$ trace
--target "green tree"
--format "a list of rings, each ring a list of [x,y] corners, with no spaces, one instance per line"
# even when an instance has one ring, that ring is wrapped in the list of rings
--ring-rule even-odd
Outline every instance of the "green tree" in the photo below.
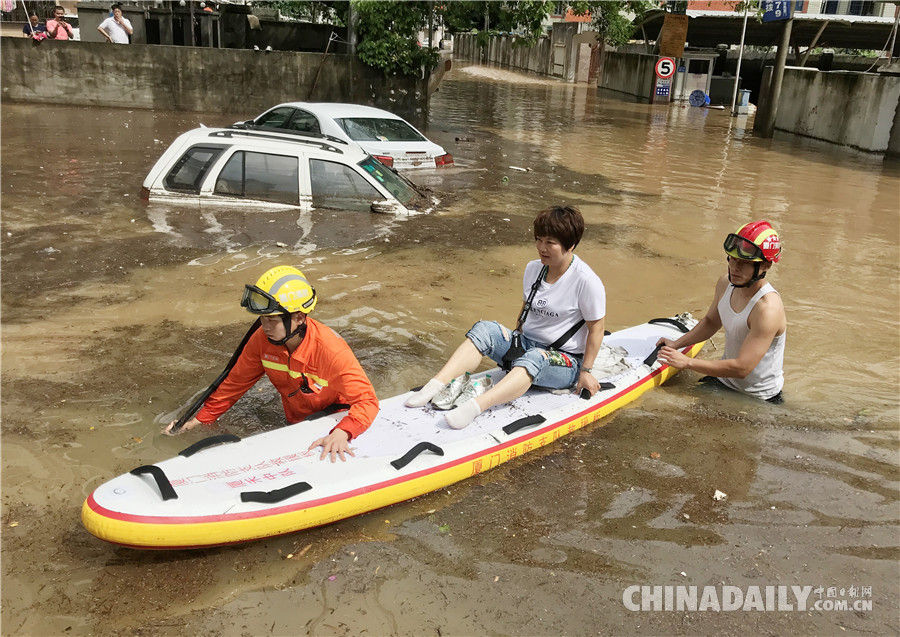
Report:
[[[358,16],[356,32],[358,40],[357,54],[364,63],[380,69],[387,75],[420,75],[424,66],[426,73],[431,71],[439,57],[437,51],[420,46],[417,42],[418,31],[426,27],[429,17],[434,9],[434,2],[413,2],[393,0],[353,0],[352,5]],[[348,0],[280,0],[274,4],[283,15],[300,20],[321,21],[342,26],[348,24],[351,4]]]
[[[596,0],[592,1],[580,1],[571,3],[572,12],[578,15],[591,15],[593,27],[596,31],[598,41],[615,46],[622,46],[630,40],[634,32],[634,24],[631,15],[639,19],[648,11],[660,8],[659,3],[646,0]]]
[[[424,70],[427,75],[437,63],[439,55],[436,49],[421,45],[417,40],[418,31],[427,27],[429,16],[433,10],[433,3],[421,1],[380,0],[353,0],[353,5],[358,15],[357,33],[359,38],[357,54],[364,63],[383,70],[387,75],[418,75]]]
[[[463,32],[484,31],[486,20],[488,27],[498,25],[500,13],[504,3],[498,2],[486,2],[479,0],[448,0],[438,9],[443,18],[445,26],[449,32],[453,34]]]
[[[305,1],[289,0],[277,0],[274,4],[281,14],[301,21],[306,20],[317,22],[323,22],[342,26],[346,24],[349,5],[349,0],[309,0]]]
[[[517,33],[516,45],[532,45],[543,33],[543,22],[551,13],[557,3],[549,0],[507,0],[503,2],[486,2],[482,0],[446,0],[441,6],[441,14],[451,33],[477,31],[480,43],[486,44],[489,34],[500,32]]]

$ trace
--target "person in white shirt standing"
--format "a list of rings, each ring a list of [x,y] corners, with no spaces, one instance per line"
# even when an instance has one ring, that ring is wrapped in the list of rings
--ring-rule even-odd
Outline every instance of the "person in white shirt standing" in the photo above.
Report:
[[[134,32],[130,21],[123,16],[122,8],[120,4],[115,4],[111,7],[113,15],[105,20],[98,26],[97,30],[105,36],[108,42],[118,44],[129,44],[129,36]]]
[[[469,331],[466,338],[436,375],[406,400],[406,407],[422,407],[431,402],[433,409],[446,410],[445,419],[450,428],[460,429],[469,425],[478,415],[494,406],[509,402],[524,394],[533,385],[550,389],[569,389],[594,395],[599,389],[599,382],[592,374],[592,366],[602,344],[606,311],[605,289],[599,277],[573,252],[584,234],[585,222],[579,210],[571,206],[554,206],[539,213],[533,223],[535,244],[539,258],[526,264],[523,280],[523,296],[526,300],[515,332],[494,321],[479,321]],[[486,355],[509,372],[494,386],[487,378],[469,378],[465,373],[475,371]]]
[[[771,266],[780,260],[782,249],[780,238],[769,222],[760,220],[746,224],[727,237],[724,244],[728,265],[727,276],[721,277],[717,283],[714,299],[705,317],[691,330],[676,340],[660,339],[659,361],[679,369],[690,369],[706,375],[700,382],[718,384],[750,396],[778,404],[783,403],[782,390],[784,383],[783,364],[786,335],[786,314],[780,295],[764,278]],[[721,360],[692,359],[681,353],[680,349],[708,339],[721,328],[725,330],[725,351]]]

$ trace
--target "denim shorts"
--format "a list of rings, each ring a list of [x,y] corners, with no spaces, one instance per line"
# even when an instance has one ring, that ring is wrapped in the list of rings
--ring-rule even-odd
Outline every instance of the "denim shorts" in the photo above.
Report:
[[[562,389],[571,388],[576,385],[582,362],[580,357],[550,349],[522,335],[521,343],[526,351],[523,355],[513,361],[512,366],[524,368],[531,378],[534,385],[550,389]],[[499,365],[510,346],[512,331],[494,321],[479,321],[465,335],[483,355],[490,358]]]

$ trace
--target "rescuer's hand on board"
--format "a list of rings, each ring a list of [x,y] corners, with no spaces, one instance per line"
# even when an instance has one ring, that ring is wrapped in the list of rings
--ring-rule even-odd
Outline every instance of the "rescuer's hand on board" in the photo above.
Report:
[[[657,341],[656,345],[657,347],[661,346],[674,347],[674,345],[675,341],[662,337]]]
[[[326,436],[318,439],[310,445],[309,450],[322,446],[322,452],[319,460],[324,460],[326,455],[330,455],[332,464],[336,461],[336,456],[339,456],[342,462],[346,461],[345,453],[352,457],[356,455],[351,451],[349,443],[349,435],[344,429],[336,428]]]
[[[663,363],[680,370],[688,368],[692,359],[686,356],[679,351],[665,344],[660,350],[657,358]]]

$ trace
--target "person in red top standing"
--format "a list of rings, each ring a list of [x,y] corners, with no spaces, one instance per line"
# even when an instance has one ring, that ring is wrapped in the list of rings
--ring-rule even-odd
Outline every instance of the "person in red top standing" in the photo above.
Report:
[[[211,425],[265,374],[279,392],[288,422],[297,423],[314,413],[336,406],[347,409],[346,415],[328,435],[314,441],[308,449],[322,447],[321,459],[330,454],[332,463],[338,457],[345,462],[345,454],[353,456],[349,442],[367,430],[378,413],[379,405],[373,386],[346,342],[334,330],[307,316],[317,304],[316,292],[299,269],[288,266],[279,266],[269,270],[253,285],[246,285],[241,303],[249,312],[260,316],[261,328],[251,335],[229,374],[205,402],[203,408],[180,428],[186,430],[202,424]],[[178,433],[173,420],[163,431],[168,434]]]
[[[69,40],[74,38],[74,32],[72,26],[65,20],[65,9],[61,6],[54,6],[54,17],[46,22],[46,29],[50,39],[63,40]]]

